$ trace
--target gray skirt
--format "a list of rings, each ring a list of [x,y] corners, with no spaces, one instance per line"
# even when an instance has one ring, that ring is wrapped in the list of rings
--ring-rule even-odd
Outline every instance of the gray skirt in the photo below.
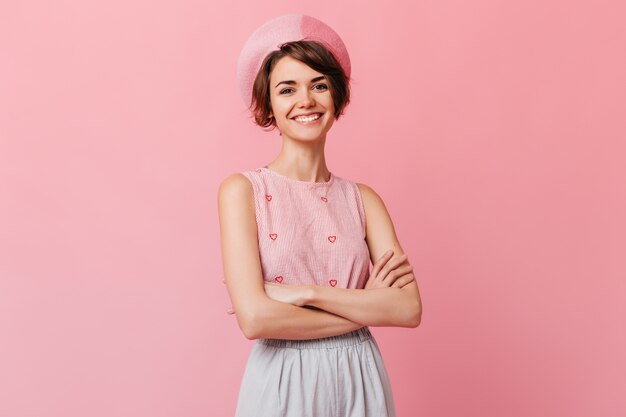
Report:
[[[248,359],[240,388],[235,417],[395,417],[395,407],[389,379],[377,343],[367,326],[345,334],[323,338],[303,340],[257,339]]]

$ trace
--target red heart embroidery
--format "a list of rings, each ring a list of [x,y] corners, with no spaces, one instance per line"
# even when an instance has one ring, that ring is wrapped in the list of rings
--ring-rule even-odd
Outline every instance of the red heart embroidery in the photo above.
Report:
[[[328,236],[328,240],[332,243],[334,243],[336,239],[336,236]]]
[[[277,276],[276,278],[275,276],[275,281],[276,281],[280,283],[284,282],[283,281],[283,276]]]
[[[261,169],[256,169],[256,172],[261,172]]]
[[[335,287],[337,283],[337,280],[333,279],[329,281],[330,285],[333,287]]]
[[[273,233],[269,234],[269,236],[272,240],[276,240],[277,236],[277,234],[276,233]]]
[[[321,199],[322,201],[327,202],[328,200],[326,197],[322,196]]]
[[[272,196],[271,195],[267,195],[265,196],[267,201],[271,201],[272,200]]]

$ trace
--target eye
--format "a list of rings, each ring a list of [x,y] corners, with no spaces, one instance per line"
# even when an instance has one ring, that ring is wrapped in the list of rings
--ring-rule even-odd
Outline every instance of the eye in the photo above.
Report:
[[[326,84],[322,83],[321,84],[317,84],[312,88],[322,91],[328,90],[328,86]],[[286,94],[292,90],[294,90],[291,88],[285,88],[278,93],[281,94]],[[323,87],[320,89],[315,87]]]

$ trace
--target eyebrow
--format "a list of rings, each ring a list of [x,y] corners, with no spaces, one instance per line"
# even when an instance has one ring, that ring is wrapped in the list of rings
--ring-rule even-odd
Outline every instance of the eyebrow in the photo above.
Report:
[[[285,80],[287,81],[282,81],[278,83],[275,87],[275,88],[279,86],[280,84],[284,84],[293,85],[297,83],[293,80]],[[326,78],[323,74],[322,76],[316,77],[312,79],[311,78],[311,82],[315,82]]]

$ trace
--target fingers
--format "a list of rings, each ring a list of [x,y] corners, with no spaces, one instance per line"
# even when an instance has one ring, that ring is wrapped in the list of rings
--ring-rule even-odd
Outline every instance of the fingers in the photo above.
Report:
[[[383,254],[376,262],[373,266],[373,268],[371,272],[371,275],[375,277],[377,276],[379,272],[390,258],[391,258],[393,254],[393,250],[389,250]]]
[[[391,287],[400,288],[401,288],[415,280],[415,277],[413,273],[408,273],[395,280]]]
[[[385,265],[382,269],[379,275],[379,279],[385,280],[388,278],[388,274],[393,271],[397,269],[401,264],[405,262],[407,258],[407,254],[403,254],[403,255],[392,260]]]
[[[390,272],[381,280],[389,286],[390,286],[397,280],[401,278],[405,275],[411,273],[413,269],[413,266],[409,264],[398,267]]]
[[[408,256],[406,253],[393,259],[394,250],[390,249],[383,254],[376,262],[373,266],[370,276],[365,286],[366,289],[371,288],[395,287],[400,288],[408,284],[415,279],[412,271],[414,267],[407,262]]]

